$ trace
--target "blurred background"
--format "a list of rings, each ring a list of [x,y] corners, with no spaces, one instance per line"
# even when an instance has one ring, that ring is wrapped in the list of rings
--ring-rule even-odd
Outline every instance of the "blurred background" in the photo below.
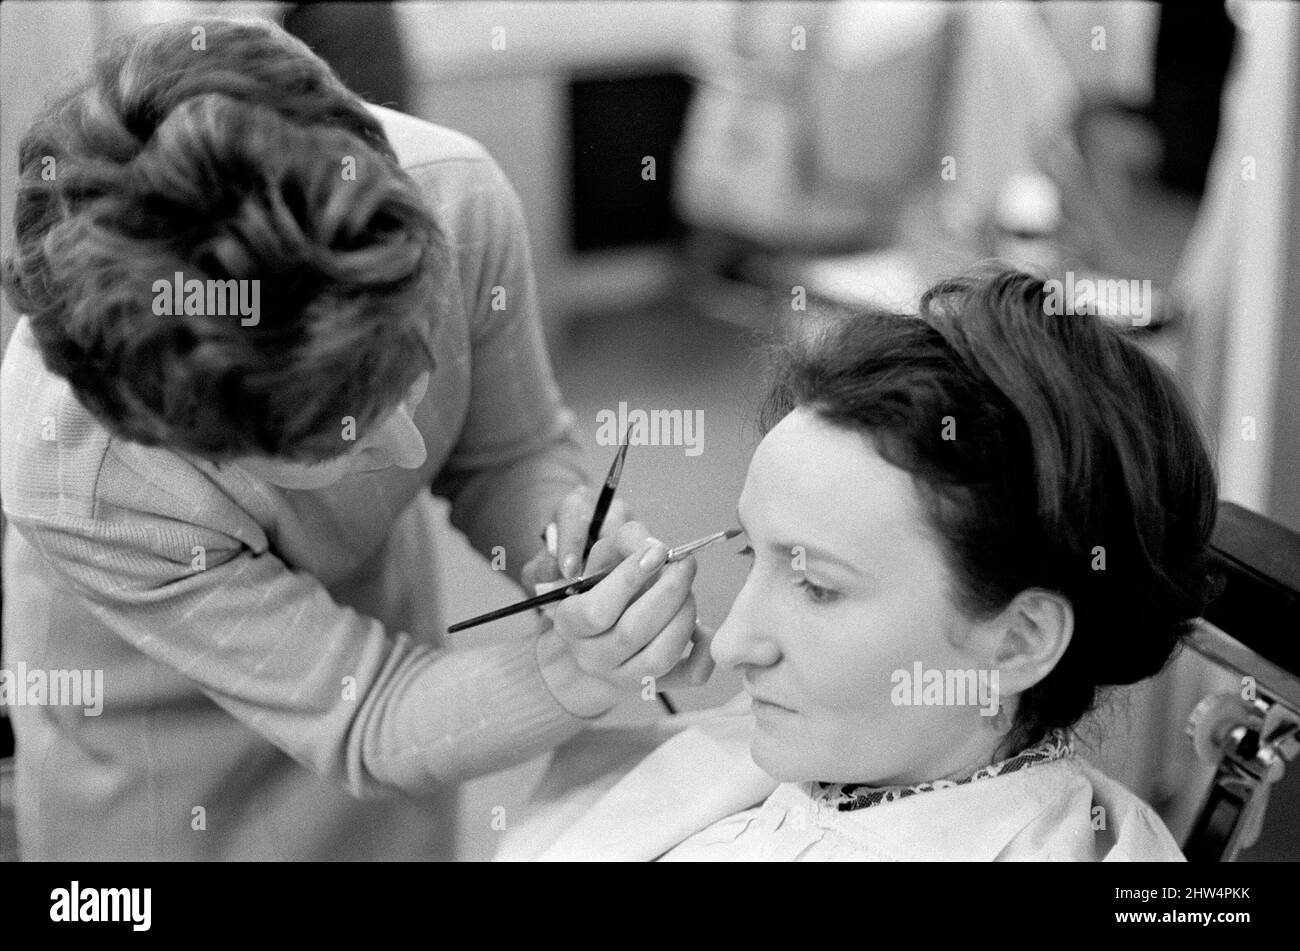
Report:
[[[1296,122],[1300,8],[1282,3],[567,2],[501,3],[26,2],[0,5],[0,242],[9,247],[18,140],[46,98],[84,68],[105,39],[149,22],[199,14],[271,18],[303,38],[365,98],[458,130],[485,144],[522,198],[556,374],[586,436],[592,473],[604,473],[613,449],[596,445],[597,412],[628,406],[703,412],[703,452],[688,457],[681,446],[633,447],[620,490],[659,537],[680,541],[729,524],[757,434],[754,407],[763,388],[761,346],[869,302],[904,307],[933,279],[994,257],[1082,279],[1150,281],[1154,303],[1146,321],[1126,312],[1106,313],[1171,370],[1195,405],[1218,459],[1224,497],[1300,532],[1300,228]],[[1158,679],[1112,707],[1092,755],[1159,808],[1177,835],[1189,817],[1188,783],[1203,776],[1180,733],[1188,708],[1224,676],[1184,657]],[[494,848],[491,809],[523,803],[540,762],[471,783],[463,800],[462,857],[485,858]],[[456,537],[444,554],[450,619],[496,606],[513,591]],[[719,624],[743,576],[742,559],[717,548],[702,556],[696,591],[705,623]],[[1300,858],[1300,797],[1294,777],[1274,794],[1267,833],[1247,857]],[[706,689],[673,696],[682,708],[713,706],[738,691],[736,678],[721,673]],[[658,715],[655,704],[632,699],[609,717],[619,723]],[[461,634],[464,643],[519,635],[522,627],[504,624]],[[17,315],[3,310],[0,329],[6,342]]]

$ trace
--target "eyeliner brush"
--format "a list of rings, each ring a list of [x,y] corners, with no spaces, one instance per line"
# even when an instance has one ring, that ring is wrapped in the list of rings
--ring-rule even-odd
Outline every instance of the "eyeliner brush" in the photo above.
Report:
[[[582,555],[582,564],[585,565],[592,549],[597,541],[620,480],[625,458],[630,444],[624,441],[620,447],[612,464],[596,503]]]
[[[456,633],[465,629],[566,599],[571,596],[589,591],[616,569],[617,565],[588,576],[576,578],[566,585],[545,593],[469,619],[452,625],[448,628],[448,633]],[[741,534],[741,529],[732,529],[715,533],[671,549],[665,563],[675,563],[718,541],[733,538]]]

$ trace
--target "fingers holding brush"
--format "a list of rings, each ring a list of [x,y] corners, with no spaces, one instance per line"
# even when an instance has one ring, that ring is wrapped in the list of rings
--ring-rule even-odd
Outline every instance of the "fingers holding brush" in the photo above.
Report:
[[[570,492],[561,503],[556,519],[557,539],[555,556],[562,577],[574,577],[584,571],[584,560],[591,527],[601,513],[597,509],[597,492],[589,487],[580,487]],[[600,521],[599,538],[611,538],[630,517],[630,510],[622,499],[610,499]],[[587,572],[595,569],[588,565]]]
[[[642,522],[628,521],[613,529],[593,547],[587,561],[585,574],[591,574],[613,566],[642,548],[651,537],[650,529]]]
[[[596,497],[595,491],[586,486],[580,486],[569,493],[562,501],[556,514],[557,540],[555,556],[562,577],[575,577],[581,570],[581,555]]]
[[[689,578],[669,579],[666,570],[659,583],[684,584],[687,596],[666,623],[658,624],[658,618],[643,620],[639,617],[632,619],[629,626],[634,629],[658,628],[658,633],[633,656],[624,662],[623,669],[631,682],[641,683],[645,677],[651,677],[658,685],[679,663],[693,636],[697,614],[695,599],[690,593],[690,584],[694,577],[694,559],[688,559],[670,567],[669,571],[690,565]],[[642,598],[628,610],[627,615],[646,604],[646,599]],[[654,607],[646,606],[649,610],[662,609],[662,604]],[[666,602],[669,606],[677,601],[673,599]]]
[[[620,560],[609,574],[589,591],[562,601],[555,609],[555,621],[557,628],[562,628],[567,639],[576,641],[594,638],[611,630],[618,624],[628,606],[636,599],[665,564],[669,549],[665,544],[651,537],[646,537],[640,546]]]
[[[591,716],[608,710],[622,689],[639,687],[640,668],[626,663],[659,635],[664,626],[676,618],[689,595],[690,584],[677,576],[684,570],[693,577],[693,567],[676,564],[665,566],[669,548],[654,538],[646,538],[643,544],[616,564],[591,590],[566,598],[557,605],[551,623],[538,640],[539,662],[544,677],[559,702],[576,715]],[[627,617],[628,606],[648,599],[655,607]]]
[[[537,641],[540,670],[558,701],[578,716],[597,716],[614,703],[619,688],[644,688],[646,678],[699,685],[711,674],[713,663],[708,650],[713,631],[699,623],[692,587],[696,570],[694,552],[740,533],[739,528],[716,532],[670,550],[638,523],[628,523],[593,548],[587,574],[562,589],[453,626],[456,630],[541,603],[556,604],[553,615]]]
[[[577,602],[599,592],[610,597],[612,603],[603,608],[587,601],[582,607],[597,612],[581,621],[567,620],[572,630],[599,631],[588,636],[588,643],[576,648],[592,666],[605,670],[620,668],[623,681],[639,683],[644,676],[662,678],[672,673],[670,684],[695,686],[707,680],[714,666],[709,649],[713,630],[699,623],[692,588],[697,568],[696,560],[691,556],[639,574],[628,570],[631,559],[654,551],[654,540],[644,524],[630,521],[594,546],[588,564],[588,574],[619,566],[611,576]],[[623,588],[606,587],[618,577]],[[617,621],[610,624],[614,609],[621,611]]]
[[[691,589],[695,574],[693,558],[667,565],[648,582],[625,609],[616,624],[602,634],[575,645],[575,653],[583,661],[613,673],[619,685],[640,687],[643,677],[657,678],[668,673],[677,662],[690,638],[695,615],[695,605]]]
[[[573,491],[561,504],[556,521],[551,522],[541,535],[542,549],[525,566],[523,576],[525,588],[539,592],[555,586],[563,580],[575,577],[580,573],[590,574],[616,563],[618,557],[600,562],[589,556],[584,566],[582,555],[590,520],[593,490],[583,487]],[[601,533],[601,544],[615,537],[621,527],[629,523],[630,511],[623,501],[615,499],[610,504]],[[648,536],[648,531],[644,531],[642,537]]]

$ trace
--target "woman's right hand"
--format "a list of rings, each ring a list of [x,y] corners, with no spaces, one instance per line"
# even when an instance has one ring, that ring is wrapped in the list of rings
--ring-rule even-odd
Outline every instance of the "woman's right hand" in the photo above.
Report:
[[[695,601],[691,588],[697,567],[693,557],[665,566],[668,547],[650,536],[643,524],[629,521],[614,536],[596,543],[586,568],[589,574],[616,565],[612,573],[589,591],[559,602],[550,627],[539,638],[538,653],[543,675],[554,695],[573,715],[596,717],[612,707],[623,690],[653,688],[680,664],[688,683],[703,683],[714,668],[706,637],[699,637]],[[682,661],[682,653],[695,640],[690,659]]]

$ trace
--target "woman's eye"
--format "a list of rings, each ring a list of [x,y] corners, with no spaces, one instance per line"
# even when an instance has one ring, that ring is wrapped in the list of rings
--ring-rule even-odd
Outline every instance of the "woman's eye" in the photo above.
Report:
[[[812,583],[803,577],[798,583],[808,600],[816,604],[826,604],[838,597],[838,593],[830,589],[825,588]]]

